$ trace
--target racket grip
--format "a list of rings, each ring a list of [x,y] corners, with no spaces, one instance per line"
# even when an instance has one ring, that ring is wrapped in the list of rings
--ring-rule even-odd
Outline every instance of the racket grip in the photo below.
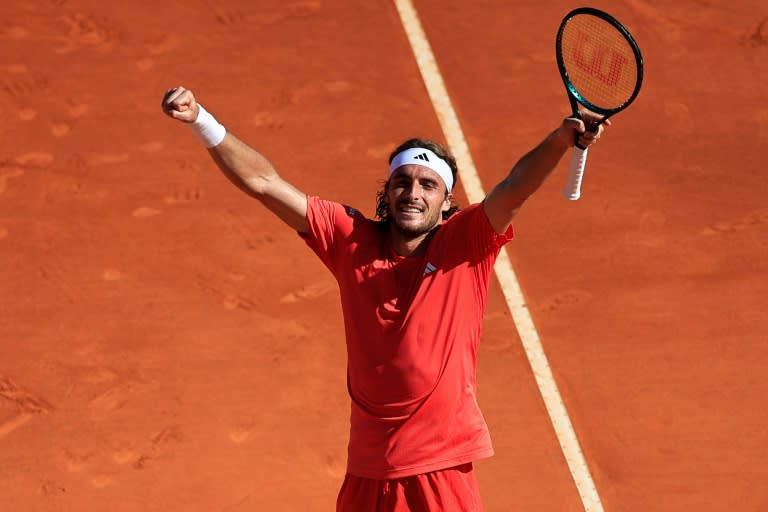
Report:
[[[563,191],[563,195],[566,199],[574,201],[579,199],[581,194],[581,186],[587,158],[588,149],[583,149],[575,146],[569,166],[566,185]]]

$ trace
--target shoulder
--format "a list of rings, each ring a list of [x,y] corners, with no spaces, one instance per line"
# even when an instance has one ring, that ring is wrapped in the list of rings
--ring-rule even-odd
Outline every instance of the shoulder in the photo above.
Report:
[[[466,253],[476,258],[494,252],[513,237],[512,227],[506,232],[502,234],[496,233],[489,220],[482,203],[475,203],[460,210],[444,221],[434,240],[437,244],[451,247],[451,250]]]
[[[362,230],[367,231],[374,230],[378,231],[378,222],[367,218],[361,211],[354,207],[337,202],[323,199],[316,196],[309,196],[308,201],[307,221],[314,226],[325,226],[326,229],[331,229],[336,232],[349,233],[358,230]]]
[[[355,208],[338,202],[323,199],[317,196],[308,196],[307,201],[309,211],[314,214],[330,217],[338,217],[342,218],[346,217],[351,219],[360,218],[365,218],[364,215]]]
[[[443,228],[458,229],[465,228],[476,223],[488,222],[481,203],[475,203],[460,209],[443,222]]]

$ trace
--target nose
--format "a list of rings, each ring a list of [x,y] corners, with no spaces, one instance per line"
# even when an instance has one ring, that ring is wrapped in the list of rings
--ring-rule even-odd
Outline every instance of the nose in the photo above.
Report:
[[[405,187],[404,192],[405,197],[410,200],[415,200],[420,198],[421,189],[416,181],[414,181],[409,184],[409,186]]]

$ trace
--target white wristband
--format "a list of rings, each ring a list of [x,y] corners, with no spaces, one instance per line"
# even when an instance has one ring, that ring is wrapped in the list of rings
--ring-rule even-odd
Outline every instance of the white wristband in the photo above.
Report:
[[[214,147],[221,143],[225,136],[226,132],[225,127],[216,120],[209,112],[204,109],[202,105],[198,104],[199,110],[196,120],[190,125],[193,132],[197,135],[207,148]]]

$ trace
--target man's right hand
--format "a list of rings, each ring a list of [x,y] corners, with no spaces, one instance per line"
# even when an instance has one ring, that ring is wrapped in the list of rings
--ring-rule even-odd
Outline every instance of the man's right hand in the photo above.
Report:
[[[164,94],[161,105],[164,113],[170,117],[188,123],[192,123],[197,119],[199,111],[198,104],[192,92],[180,86],[170,89]]]

